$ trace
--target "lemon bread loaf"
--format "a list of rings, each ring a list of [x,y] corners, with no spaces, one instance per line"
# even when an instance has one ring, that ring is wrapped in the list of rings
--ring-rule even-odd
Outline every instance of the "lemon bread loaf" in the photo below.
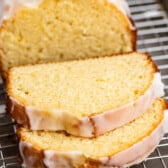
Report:
[[[45,62],[69,60],[79,58],[99,56],[110,55],[116,53],[121,53],[133,51],[136,47],[136,31],[129,13],[128,7],[124,0],[48,0],[14,0],[1,0],[0,5],[1,10],[0,15],[1,28],[0,29],[0,68],[4,77],[5,77],[8,69],[14,66],[29,64],[43,63]]]
[[[130,165],[139,163],[152,152],[161,139],[164,133],[164,124],[168,124],[164,122],[164,112],[167,107],[166,102],[162,99],[158,98],[145,113],[135,120],[121,127],[110,132],[95,138],[83,138],[67,135],[61,132],[33,131],[24,128],[18,129],[18,134],[20,138],[20,153],[24,163],[28,168],[54,168],[58,167],[63,168],[63,167],[84,168],[99,168],[122,167]]]
[[[140,53],[130,53],[132,54],[119,55],[108,57],[93,58],[82,60],[48,64],[42,64],[12,68],[9,72],[7,83],[8,103],[8,110],[16,121],[25,127],[35,130],[64,130],[73,135],[88,137],[97,136],[120,126],[134,119],[140,115],[146,110],[156,97],[163,96],[163,86],[160,75],[157,68],[148,55]]]

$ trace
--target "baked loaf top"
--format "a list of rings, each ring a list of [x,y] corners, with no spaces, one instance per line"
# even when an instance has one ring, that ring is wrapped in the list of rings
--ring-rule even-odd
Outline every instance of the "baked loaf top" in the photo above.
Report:
[[[28,0],[30,1],[24,0],[1,0],[0,3],[0,24],[3,24],[4,20],[10,19],[10,18],[14,16],[17,12],[18,11],[22,8],[25,7],[33,8],[37,8],[39,4],[40,4],[42,0]]]
[[[146,54],[138,53],[130,53],[132,54],[119,55],[108,57],[104,57],[60,63],[33,65],[35,66],[29,66],[15,67],[10,70],[7,82],[7,92],[9,97],[8,106],[10,112],[17,122],[26,127],[36,130],[64,130],[74,135],[90,137],[98,135],[118,127],[136,118],[145,111],[156,97],[163,96],[163,86],[157,69],[153,61]]]
[[[14,0],[16,1],[10,0],[1,0],[0,3],[0,23],[2,24],[4,20],[6,20],[13,16],[18,11],[22,8],[24,7],[33,8],[38,8],[38,6],[44,1],[42,0],[28,0],[30,1],[24,0]],[[127,16],[128,14],[129,18],[131,16],[129,8],[125,0],[107,0],[107,2],[109,2],[116,6],[119,9]],[[134,25],[132,25],[132,21],[130,24],[133,30],[134,29],[135,29]]]
[[[39,131],[31,131],[24,128],[19,129],[18,134],[20,138],[20,152],[24,162],[24,164],[30,168],[39,167],[47,167],[51,168],[60,167],[75,167],[75,168],[87,166],[98,167],[98,166],[111,167],[121,167],[130,165],[135,164],[140,162],[151,153],[158,144],[164,133],[164,123],[164,115],[164,111],[167,107],[166,101],[162,99],[157,99],[147,111],[140,117],[133,121],[115,130],[98,137],[89,139],[90,138],[81,138],[72,136],[62,133]]]
[[[69,0],[63,1],[51,0],[23,1],[19,0],[13,1],[8,1],[2,0],[1,5],[2,11],[0,16],[1,18],[2,25],[0,29],[0,69],[4,77],[6,77],[6,73],[11,67],[20,65],[42,63],[48,62],[69,60],[81,58],[110,55],[116,53],[123,53],[135,50],[136,46],[136,30],[130,18],[128,7],[124,1],[112,0],[113,1],[101,0]]]

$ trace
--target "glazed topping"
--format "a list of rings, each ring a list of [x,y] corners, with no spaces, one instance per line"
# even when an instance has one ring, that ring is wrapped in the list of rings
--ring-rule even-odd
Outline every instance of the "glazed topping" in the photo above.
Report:
[[[122,151],[127,149],[127,147],[133,144],[135,144],[140,140],[149,135],[149,132],[153,132],[153,131],[160,123],[163,120],[164,116],[163,110],[164,111],[166,107],[166,102],[162,99],[156,99],[156,100],[148,111],[146,112],[137,119],[130,123],[103,135],[95,138],[81,138],[73,136],[67,136],[67,135],[63,133],[59,133],[43,131],[31,131],[24,129],[22,129],[22,133],[23,133],[26,141],[37,144],[36,142],[38,142],[38,146],[43,150],[47,149],[48,150],[54,150],[62,152],[73,151],[80,151],[84,153],[84,154],[93,158],[98,158],[106,156],[113,156],[118,153]],[[149,121],[150,118],[150,123]]]
[[[166,106],[166,102],[162,99],[157,99],[151,108],[139,118],[133,122],[132,122],[127,125],[108,133],[105,135],[96,138],[90,139],[81,138],[72,136],[68,136],[62,133],[48,132],[40,132],[30,131],[23,128],[20,131],[20,136],[25,138],[23,142],[21,137],[20,145],[20,149],[21,155],[25,164],[30,167],[30,165],[33,161],[33,153],[30,152],[35,150],[37,144],[40,149],[44,152],[41,159],[44,163],[46,167],[56,167],[56,165],[65,165],[71,167],[79,163],[73,162],[80,159],[80,164],[84,163],[83,157],[89,161],[90,160],[98,162],[103,165],[110,166],[112,165],[123,166],[128,163],[130,164],[137,163],[142,160],[150,154],[159,142],[162,137],[164,133],[164,125],[166,121],[164,118],[164,113]],[[25,153],[25,149],[31,151]],[[112,157],[105,157],[110,156]]]

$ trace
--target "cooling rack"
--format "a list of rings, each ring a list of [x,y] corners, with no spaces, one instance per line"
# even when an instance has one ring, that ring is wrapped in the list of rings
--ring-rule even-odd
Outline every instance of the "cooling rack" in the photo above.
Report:
[[[138,43],[137,41],[138,50],[143,52],[147,52],[151,54],[153,59],[158,66],[160,70],[162,75],[162,79],[165,85],[165,98],[168,102],[168,13],[165,6],[168,6],[168,0],[128,0],[132,15],[138,29]],[[2,83],[2,81],[0,78],[0,168],[21,168],[21,165],[19,164],[18,149],[18,141],[16,136],[14,132],[13,123],[11,119],[5,112],[5,104],[6,96],[5,89]],[[134,166],[130,168],[168,168],[168,133],[163,138],[160,143],[156,149],[144,162],[139,165]]]

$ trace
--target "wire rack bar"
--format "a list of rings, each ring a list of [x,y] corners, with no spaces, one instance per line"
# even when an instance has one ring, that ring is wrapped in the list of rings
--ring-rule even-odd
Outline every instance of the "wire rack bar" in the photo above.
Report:
[[[160,1],[154,0],[140,0],[142,1],[134,0],[128,0],[132,13],[134,21],[135,20],[137,28],[138,28],[138,41],[137,43],[139,51],[145,52],[149,52],[152,56],[153,60],[157,63],[159,68],[161,71],[162,75],[162,79],[165,85],[165,91],[166,93],[165,98],[168,102],[168,21],[167,12],[164,8]],[[156,149],[144,162],[137,166],[132,166],[135,168],[168,168],[168,135],[166,134]]]

